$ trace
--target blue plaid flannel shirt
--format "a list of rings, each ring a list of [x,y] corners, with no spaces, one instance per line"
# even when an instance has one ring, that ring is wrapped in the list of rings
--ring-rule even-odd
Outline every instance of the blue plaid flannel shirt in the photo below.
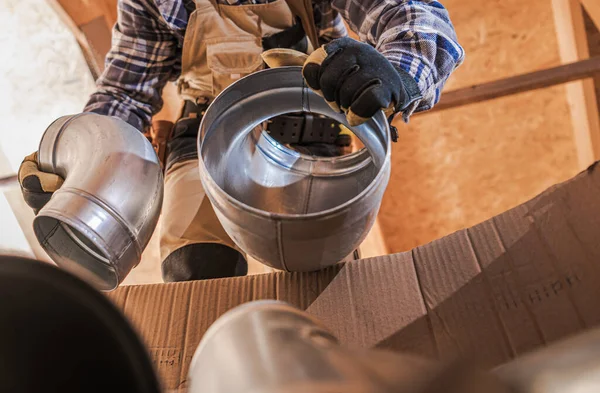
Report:
[[[118,0],[119,17],[113,32],[112,47],[106,58],[105,69],[97,82],[97,91],[93,93],[84,110],[121,118],[140,130],[149,125],[152,116],[162,108],[161,92],[167,82],[176,80],[181,71],[181,59],[183,42],[188,19],[195,8],[194,0]],[[342,17],[362,41],[371,44],[393,64],[408,72],[417,82],[423,97],[404,112],[405,120],[412,112],[430,109],[439,100],[441,91],[448,77],[463,60],[464,52],[458,42],[447,11],[438,1],[426,0],[314,0],[313,4],[320,40],[324,43],[348,35]],[[216,0],[220,3],[236,5],[267,2],[275,0]]]

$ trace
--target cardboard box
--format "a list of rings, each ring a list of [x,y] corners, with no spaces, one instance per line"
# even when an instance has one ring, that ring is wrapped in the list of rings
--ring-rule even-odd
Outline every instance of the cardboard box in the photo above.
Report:
[[[377,347],[409,352],[442,359],[459,355],[475,357],[488,366],[497,365],[537,347],[598,324],[600,320],[600,222],[600,168],[591,168],[565,183],[551,188],[532,200],[476,226],[458,232],[408,252],[352,262],[315,273],[277,273],[219,280],[123,287],[109,295],[131,320],[146,342],[167,391],[183,392],[186,388],[186,376],[191,358],[204,332],[216,318],[234,306],[256,299],[281,299],[306,310],[324,322],[343,343],[358,347]]]

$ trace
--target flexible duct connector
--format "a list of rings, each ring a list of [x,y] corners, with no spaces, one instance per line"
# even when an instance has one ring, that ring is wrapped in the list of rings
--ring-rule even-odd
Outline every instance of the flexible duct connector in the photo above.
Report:
[[[42,171],[56,173],[65,179],[64,183],[33,221],[36,236],[41,245],[57,265],[86,280],[100,290],[114,290],[140,261],[142,252],[148,243],[158,221],[163,197],[163,175],[158,159],[150,143],[137,129],[117,118],[90,113],[83,113],[78,115],[61,117],[48,127],[42,138],[38,152],[38,165]]]

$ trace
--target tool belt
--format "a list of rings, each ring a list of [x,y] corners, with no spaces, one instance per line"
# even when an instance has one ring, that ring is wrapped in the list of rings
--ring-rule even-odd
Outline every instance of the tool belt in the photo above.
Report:
[[[266,130],[272,138],[282,144],[296,144],[327,143],[331,144],[340,143],[338,136],[341,130],[340,123],[324,116],[307,113],[295,113],[277,116],[271,119],[266,122]],[[169,140],[192,137],[196,139],[202,117],[209,104],[195,104],[190,101],[185,101],[181,119],[175,125],[172,133],[169,133]],[[167,131],[154,126],[153,122],[153,132],[158,133],[162,136],[167,135]],[[347,145],[342,142],[342,145]]]
[[[345,140],[341,143],[338,137],[341,130],[340,123],[324,116],[307,113],[296,113],[277,116],[271,119],[266,122],[266,130],[269,135],[278,142],[282,144],[301,145],[316,143],[340,144],[346,147]],[[186,101],[184,107],[182,117],[176,124],[173,130],[172,139],[191,137],[196,138],[200,123],[208,104],[195,104],[190,101]]]
[[[340,135],[341,128],[339,123],[323,116],[306,113],[280,115],[267,121],[266,130],[273,139],[284,145],[301,146],[307,146],[323,144],[334,145],[344,147],[350,146],[351,140],[350,135]],[[160,157],[166,171],[176,162],[197,158],[197,137],[202,117],[209,104],[196,104],[186,100],[181,119],[171,128],[166,127],[162,130],[156,126],[152,128],[154,133],[159,133],[163,138],[168,132],[169,137],[168,141],[155,144]]]
[[[340,123],[336,121],[323,116],[306,113],[299,113],[297,114],[291,114],[281,115],[271,119],[267,123],[267,131],[272,138],[283,144],[297,144],[324,143],[335,144],[341,130]]]

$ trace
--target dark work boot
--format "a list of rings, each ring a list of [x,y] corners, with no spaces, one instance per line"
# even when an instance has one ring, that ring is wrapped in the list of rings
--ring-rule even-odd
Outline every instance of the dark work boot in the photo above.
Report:
[[[234,249],[224,245],[215,243],[199,243],[197,244],[191,244],[178,249],[168,255],[162,263],[162,275],[164,282],[174,282],[222,278],[238,276],[246,276],[248,269],[247,261],[241,253]]]

